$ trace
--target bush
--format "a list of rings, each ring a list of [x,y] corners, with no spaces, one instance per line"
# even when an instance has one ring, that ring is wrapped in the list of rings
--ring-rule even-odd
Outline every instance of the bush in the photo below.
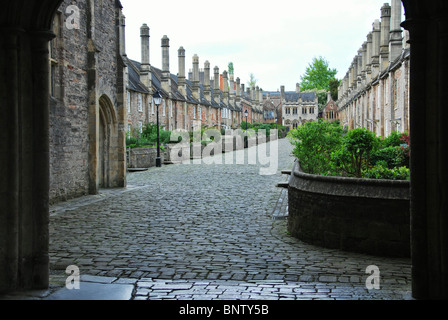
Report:
[[[340,125],[321,120],[317,122],[310,122],[298,127],[297,129],[291,131],[288,135],[290,141],[295,147],[293,153],[299,161],[302,168],[305,172],[313,174],[320,174],[332,171],[331,154],[341,148],[342,142],[342,128]]]
[[[403,151],[400,147],[395,147],[392,146],[380,149],[373,153],[371,157],[371,162],[374,166],[379,162],[384,162],[386,167],[390,169],[397,167],[406,166],[406,160]]]
[[[349,153],[351,162],[351,171],[350,173],[359,178],[362,177],[362,170],[368,167],[370,163],[370,157],[372,152],[378,148],[379,142],[374,133],[364,128],[357,128],[359,129],[350,130],[344,137],[344,146],[345,150]]]
[[[367,170],[363,171],[363,178],[374,179],[378,179],[401,180],[409,180],[410,176],[409,169],[405,167],[396,167],[392,169],[387,168],[384,164],[380,162],[374,167]]]

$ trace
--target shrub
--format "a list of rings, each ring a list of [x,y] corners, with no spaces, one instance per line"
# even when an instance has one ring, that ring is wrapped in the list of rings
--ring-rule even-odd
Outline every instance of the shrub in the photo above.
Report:
[[[302,168],[305,172],[313,174],[321,174],[332,170],[331,157],[332,153],[338,150],[342,144],[342,128],[340,125],[321,120],[316,122],[310,122],[303,125],[294,130],[291,130],[288,136],[290,141],[295,147],[293,153],[299,161]]]
[[[362,177],[362,170],[368,167],[370,163],[370,154],[378,148],[379,142],[374,133],[364,128],[356,128],[358,129],[350,130],[344,137],[344,147],[350,155],[351,165],[351,172],[348,172],[358,177]]]
[[[378,179],[401,180],[409,180],[410,176],[409,169],[405,167],[396,167],[392,169],[387,168],[384,164],[384,162],[380,162],[374,167],[367,170],[363,171],[363,178],[374,179]]]
[[[380,149],[373,153],[371,157],[371,162],[374,166],[379,162],[384,162],[387,168],[391,169],[395,167],[406,166],[404,154],[400,147],[395,147],[391,146],[381,149]]]

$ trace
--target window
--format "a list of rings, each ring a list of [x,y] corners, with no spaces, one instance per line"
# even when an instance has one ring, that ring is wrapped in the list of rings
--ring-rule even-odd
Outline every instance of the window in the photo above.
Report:
[[[155,107],[154,102],[152,98],[150,98],[151,102],[150,100],[151,108],[151,112],[153,116],[155,113]]]
[[[131,111],[131,94],[128,90],[127,95],[127,103],[128,113],[132,112]]]
[[[193,109],[193,119],[196,119],[196,106],[194,106]]]
[[[296,114],[294,115],[298,114],[298,109],[297,108],[293,108],[293,114]]]
[[[302,114],[307,114],[307,110],[304,106],[302,109]]]
[[[143,112],[143,108],[142,104],[143,104],[142,98],[142,94],[139,93],[138,96],[138,110],[139,112]]]
[[[286,114],[291,114],[291,112],[290,108],[286,108]]]
[[[162,110],[162,116],[165,117],[166,115],[166,104],[165,100],[162,100],[162,107],[163,105]]]
[[[173,115],[173,104],[171,100],[170,102],[170,116],[172,119]]]
[[[139,133],[142,134],[143,130],[143,123],[141,122],[140,121],[138,125],[139,131]]]

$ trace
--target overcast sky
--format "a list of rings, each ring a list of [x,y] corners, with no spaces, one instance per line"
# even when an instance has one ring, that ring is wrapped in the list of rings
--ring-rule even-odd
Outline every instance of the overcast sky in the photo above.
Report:
[[[163,1],[121,0],[126,21],[126,45],[128,57],[141,62],[140,35],[140,28],[144,22],[150,27],[150,62],[154,67],[161,68],[161,39],[166,34],[170,40],[170,72],[178,74],[178,66],[177,51],[181,45],[186,51],[186,71],[192,68],[192,56],[198,54],[201,69],[207,59],[210,63],[212,71],[216,65],[222,71],[227,70],[229,62],[233,62],[235,74],[245,85],[249,81],[250,73],[254,73],[258,85],[265,91],[277,91],[283,84],[287,91],[295,90],[295,84],[300,81],[300,77],[314,57],[322,56],[328,61],[331,68],[336,68],[338,80],[344,77],[354,57],[371,30],[374,19],[380,19],[380,9],[387,0],[229,0],[222,1],[208,0],[171,0]]]

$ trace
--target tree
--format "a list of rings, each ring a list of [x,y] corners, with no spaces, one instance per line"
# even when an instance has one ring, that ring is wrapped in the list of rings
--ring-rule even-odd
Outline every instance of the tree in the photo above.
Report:
[[[248,83],[248,87],[251,88],[256,86],[258,80],[255,77],[253,73],[250,73],[250,79]]]
[[[313,58],[312,64],[311,62],[306,69],[305,74],[301,76],[301,90],[311,90],[315,89],[320,90],[326,90],[327,93],[330,89],[330,81],[337,80],[335,77],[337,73],[337,69],[329,69],[329,63],[322,57],[317,58]]]
[[[229,74],[234,74],[234,66],[232,62],[230,62],[228,66],[229,72]]]

